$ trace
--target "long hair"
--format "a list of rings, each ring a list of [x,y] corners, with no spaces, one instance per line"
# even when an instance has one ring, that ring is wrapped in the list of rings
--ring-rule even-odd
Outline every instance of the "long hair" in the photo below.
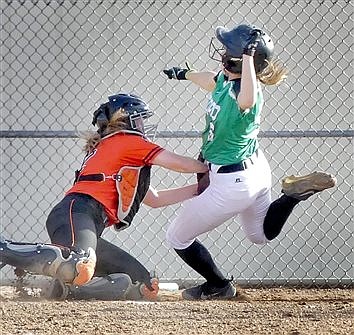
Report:
[[[271,60],[268,62],[268,66],[261,72],[257,74],[257,78],[261,81],[260,82],[266,85],[276,85],[280,83],[286,78],[288,73],[288,69],[285,66],[280,60],[276,59],[277,60]]]
[[[124,109],[121,108],[113,114],[107,125],[98,130],[98,132],[90,131],[84,132],[80,134],[80,138],[81,138],[87,141],[83,148],[84,152],[90,153],[94,150],[104,137],[108,135],[121,130],[125,130],[130,128],[128,124],[129,120],[126,113],[125,113]]]

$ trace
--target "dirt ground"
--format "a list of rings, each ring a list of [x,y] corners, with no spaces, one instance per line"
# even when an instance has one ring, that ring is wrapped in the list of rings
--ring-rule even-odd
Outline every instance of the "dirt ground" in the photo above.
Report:
[[[350,289],[303,289],[281,288],[255,289],[238,289],[239,293],[238,297],[231,301],[216,301],[190,302],[181,300],[180,292],[160,292],[158,302],[108,301],[44,301],[34,289],[18,293],[13,287],[1,287],[0,288],[1,319],[0,335],[16,334],[27,335],[116,335],[120,334],[149,335],[219,335],[244,334],[261,335],[266,334],[307,335],[311,334],[354,335],[354,291]]]

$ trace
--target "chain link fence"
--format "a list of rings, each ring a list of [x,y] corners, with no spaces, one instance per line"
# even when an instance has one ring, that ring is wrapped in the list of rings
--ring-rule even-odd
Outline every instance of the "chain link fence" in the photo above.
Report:
[[[196,157],[201,144],[200,135],[208,95],[188,82],[168,81],[162,72],[163,68],[184,64],[187,59],[194,68],[217,70],[220,65],[208,58],[208,45],[217,25],[230,28],[239,23],[248,22],[263,27],[275,40],[275,54],[289,67],[290,75],[280,87],[266,87],[260,142],[273,170],[273,198],[280,194],[280,181],[285,175],[308,173],[315,170],[329,171],[337,176],[338,186],[313,197],[296,208],[280,236],[266,246],[255,246],[246,240],[236,218],[227,222],[216,230],[201,237],[226,274],[233,275],[240,284],[257,285],[288,284],[334,286],[352,285],[354,277],[353,175],[353,4],[348,0],[285,0],[145,1],[1,0],[1,7],[1,185],[0,197],[1,234],[16,241],[49,242],[45,227],[46,216],[72,183],[75,169],[81,165],[83,141],[76,134],[91,127],[92,113],[107,97],[120,91],[134,91],[145,99],[155,113],[152,121],[159,124],[156,143],[178,153]],[[149,209],[143,206],[130,228],[123,232],[105,231],[104,237],[129,251],[164,280],[195,281],[202,279],[178,259],[165,243],[166,227],[176,214],[181,204],[162,209]],[[194,181],[195,176],[178,174],[155,167],[151,185],[157,188],[175,187]],[[14,272],[6,266],[0,273],[2,280],[11,280]]]

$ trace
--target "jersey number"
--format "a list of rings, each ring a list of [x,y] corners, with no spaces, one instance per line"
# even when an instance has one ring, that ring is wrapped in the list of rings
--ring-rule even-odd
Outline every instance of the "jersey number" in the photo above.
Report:
[[[220,110],[220,106],[216,104],[214,100],[211,97],[210,99],[207,106],[207,114],[208,114],[210,118],[209,125],[208,138],[206,139],[210,142],[213,141],[214,137],[215,126],[213,122],[215,121]]]

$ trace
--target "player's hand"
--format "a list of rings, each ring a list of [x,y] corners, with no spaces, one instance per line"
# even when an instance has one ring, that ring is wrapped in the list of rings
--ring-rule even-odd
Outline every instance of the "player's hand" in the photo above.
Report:
[[[195,71],[191,69],[188,62],[186,62],[186,68],[176,67],[171,67],[173,68],[163,70],[163,72],[167,75],[169,79],[186,80],[187,80],[186,75],[187,72]]]
[[[253,57],[256,51],[257,47],[259,43],[263,32],[259,29],[254,29],[252,33],[251,32],[251,36],[247,42],[245,47],[243,51],[243,54]]]

